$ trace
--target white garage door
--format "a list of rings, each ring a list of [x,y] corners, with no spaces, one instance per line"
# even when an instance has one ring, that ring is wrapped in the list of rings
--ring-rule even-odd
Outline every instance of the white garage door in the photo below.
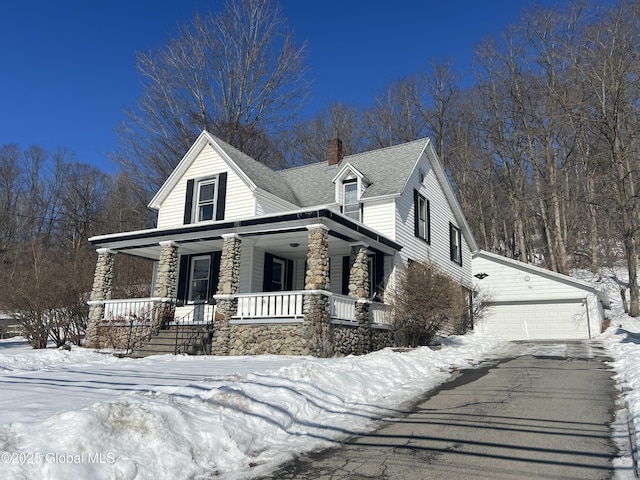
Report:
[[[516,303],[494,304],[490,306],[484,319],[481,320],[481,331],[510,340],[549,340],[582,339],[590,338],[585,307],[580,301],[560,301],[551,303]]]

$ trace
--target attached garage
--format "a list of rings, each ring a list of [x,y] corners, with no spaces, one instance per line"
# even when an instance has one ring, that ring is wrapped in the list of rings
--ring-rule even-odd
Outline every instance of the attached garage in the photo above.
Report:
[[[489,305],[483,318],[476,323],[476,330],[511,340],[575,340],[592,338],[600,333],[604,319],[604,309],[608,307],[608,301],[605,293],[582,281],[537,267],[483,251],[478,251],[473,258],[473,272],[475,279],[475,289],[478,294],[484,296]]]

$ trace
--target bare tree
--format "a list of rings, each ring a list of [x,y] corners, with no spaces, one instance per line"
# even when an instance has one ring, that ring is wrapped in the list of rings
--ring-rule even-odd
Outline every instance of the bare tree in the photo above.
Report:
[[[361,121],[362,114],[356,106],[336,102],[324,109],[308,120],[297,124],[285,138],[286,150],[290,158],[289,162],[291,166],[326,161],[328,153],[327,145],[331,139],[338,138],[343,142],[343,155],[350,155],[362,151],[364,142]]]
[[[640,153],[640,112],[638,108],[640,101],[640,31],[638,27],[639,9],[637,2],[622,0],[618,4],[600,11],[600,17],[589,28],[576,66],[584,76],[590,100],[583,110],[583,122],[599,140],[598,144],[603,173],[608,180],[609,189],[599,192],[602,204],[606,209],[624,247],[629,279],[629,316],[640,316],[640,293],[638,287],[638,252],[635,238],[640,230],[640,206],[638,202],[638,157]]]
[[[22,193],[23,171],[21,163],[21,152],[16,144],[8,144],[0,147],[0,268],[5,265],[14,261],[12,255],[13,247],[18,240],[18,233],[20,221],[19,214],[19,204]]]
[[[426,123],[424,115],[423,95],[425,91],[424,78],[420,75],[414,75],[387,84],[383,92],[375,96],[374,105],[365,112],[363,120],[367,142],[371,148],[381,148],[415,140],[426,135]]]
[[[282,156],[273,140],[289,125],[307,95],[305,47],[296,46],[292,32],[288,29],[277,0],[227,0],[222,10],[214,14],[196,15],[191,23],[180,26],[176,35],[163,47],[151,52],[138,54],[138,68],[142,77],[143,94],[136,108],[127,111],[128,120],[119,130],[120,148],[115,158],[139,184],[154,191],[167,177],[201,131],[207,130],[257,159],[273,166],[284,166]]]

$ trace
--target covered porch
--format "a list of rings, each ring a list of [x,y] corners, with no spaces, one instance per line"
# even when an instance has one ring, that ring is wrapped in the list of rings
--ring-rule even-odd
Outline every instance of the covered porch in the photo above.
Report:
[[[393,266],[394,255],[401,248],[395,242],[330,209],[314,209],[231,222],[215,222],[169,230],[150,230],[93,237],[90,241],[98,248],[98,259],[90,304],[91,310],[86,344],[90,346],[105,346],[105,328],[116,325],[148,325],[149,334],[174,325],[207,325],[212,333],[212,353],[224,355],[262,353],[329,355],[339,353],[363,353],[375,349],[372,338],[384,337],[391,343],[390,319],[383,292]],[[142,299],[112,299],[110,282],[113,275],[113,258],[118,253],[148,258],[155,262],[151,297]]]

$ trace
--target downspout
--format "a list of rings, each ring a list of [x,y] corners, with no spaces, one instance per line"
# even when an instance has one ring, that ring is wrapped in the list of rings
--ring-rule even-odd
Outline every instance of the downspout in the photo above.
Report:
[[[592,338],[591,334],[590,323],[589,309],[588,302],[588,297],[586,297],[583,299],[584,303],[586,312],[587,321],[588,333],[588,338],[590,339]]]

